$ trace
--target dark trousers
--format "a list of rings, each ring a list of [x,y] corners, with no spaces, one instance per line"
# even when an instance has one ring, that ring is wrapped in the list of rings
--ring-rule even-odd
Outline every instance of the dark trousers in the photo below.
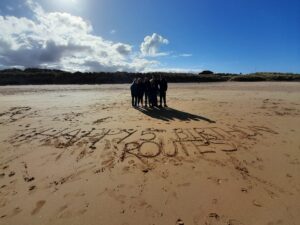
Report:
[[[137,106],[138,101],[138,97],[136,95],[132,95],[132,106]]]
[[[138,97],[138,105],[141,104],[139,105],[143,105],[143,99],[144,93],[140,93]]]
[[[164,102],[164,106],[166,106],[166,92],[164,91],[165,92],[160,92],[160,105],[162,105],[162,100]]]
[[[157,106],[157,95],[156,91],[154,91],[150,93],[150,106],[155,107],[153,106]]]
[[[145,92],[145,105],[146,107],[148,103],[150,106],[150,96],[149,92]]]

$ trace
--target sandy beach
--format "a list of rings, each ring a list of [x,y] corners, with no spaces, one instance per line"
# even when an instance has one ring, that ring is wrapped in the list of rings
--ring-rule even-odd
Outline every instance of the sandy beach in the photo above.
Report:
[[[132,108],[129,85],[17,86],[0,87],[0,225],[6,225],[154,225],[218,225],[298,225],[300,217],[300,83],[275,82],[247,83],[225,82],[227,83],[170,84],[167,96],[169,108],[159,109]]]

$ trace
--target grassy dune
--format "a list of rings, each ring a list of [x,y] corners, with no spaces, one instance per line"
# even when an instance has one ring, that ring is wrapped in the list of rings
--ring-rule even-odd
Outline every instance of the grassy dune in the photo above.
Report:
[[[153,76],[157,78],[163,76],[170,82],[176,83],[183,82],[181,83],[194,82],[212,82],[235,81],[300,81],[300,74],[270,73],[259,73],[242,75],[238,74],[218,73],[209,74],[177,73],[156,72],[144,73],[138,73],[118,72],[110,73],[106,72],[88,73],[77,72],[73,73],[58,70],[38,69],[26,69],[24,70],[14,69],[0,71],[0,85],[27,85],[34,84],[38,85],[43,84],[111,84],[130,83],[136,77],[147,77],[151,78]]]

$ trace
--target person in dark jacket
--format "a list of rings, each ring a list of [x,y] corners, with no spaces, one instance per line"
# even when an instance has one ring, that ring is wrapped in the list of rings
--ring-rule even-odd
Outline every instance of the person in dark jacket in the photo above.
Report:
[[[130,87],[131,90],[132,104],[133,107],[136,107],[138,102],[138,94],[137,85],[137,81],[138,80],[134,79]]]
[[[137,86],[138,100],[138,106],[141,105],[139,106],[143,106],[143,98],[145,90],[145,87],[143,82],[141,78],[138,78],[137,82]]]
[[[148,103],[150,107],[150,92],[151,84],[149,80],[149,78],[145,77],[144,80],[145,96],[145,106],[146,108]]]
[[[155,107],[159,106],[157,104],[157,96],[158,86],[157,82],[154,77],[150,80],[150,105],[151,107]]]
[[[164,107],[167,107],[166,100],[166,94],[168,87],[168,85],[166,79],[161,77],[159,83],[159,89],[160,99],[160,103],[159,107],[162,107],[162,100],[164,103]]]

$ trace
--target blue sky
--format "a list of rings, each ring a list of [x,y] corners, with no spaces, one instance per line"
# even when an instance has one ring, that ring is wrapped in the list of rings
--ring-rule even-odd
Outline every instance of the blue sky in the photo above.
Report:
[[[0,14],[2,18],[1,27],[7,27],[6,32],[0,33],[0,67],[33,66],[56,68],[70,70],[101,70],[114,71],[118,70],[135,71],[167,70],[174,71],[200,71],[206,69],[221,72],[247,73],[261,71],[292,72],[300,72],[300,1],[292,0],[287,1],[281,0],[226,0],[201,0],[195,1],[169,0],[34,0],[0,0]],[[24,31],[15,33],[12,29],[14,23],[24,24]],[[66,24],[65,34],[62,28],[55,36],[55,30],[52,26],[59,27],[61,22]],[[59,24],[56,20],[50,24],[51,19],[62,18]],[[33,21],[35,29],[30,27],[28,21]],[[53,30],[51,34],[45,34],[48,28]],[[28,55],[32,58],[32,63],[28,59]],[[21,17],[29,19],[24,22]],[[84,33],[75,29],[85,30]],[[16,17],[8,19],[7,16]]]

